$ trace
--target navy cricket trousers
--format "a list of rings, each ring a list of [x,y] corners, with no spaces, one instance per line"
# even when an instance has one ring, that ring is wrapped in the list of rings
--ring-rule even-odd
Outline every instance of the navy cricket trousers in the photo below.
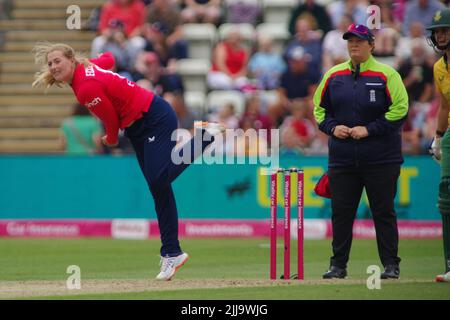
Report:
[[[138,120],[129,127],[125,129],[125,135],[130,139],[136,154],[141,169],[144,175],[154,200],[162,244],[160,252],[162,256],[169,257],[176,256],[182,253],[178,238],[178,214],[174,195],[171,184],[188,166],[190,162],[184,162],[180,164],[174,164],[171,158],[171,154],[177,142],[171,140],[172,132],[177,129],[178,125],[177,117],[171,106],[162,98],[155,96],[148,111],[144,113],[142,118]],[[210,137],[210,141],[203,141],[209,139],[202,139],[202,150],[194,150],[194,139],[189,140],[191,162],[204,151],[204,150],[214,139]],[[182,156],[182,152],[178,153]]]

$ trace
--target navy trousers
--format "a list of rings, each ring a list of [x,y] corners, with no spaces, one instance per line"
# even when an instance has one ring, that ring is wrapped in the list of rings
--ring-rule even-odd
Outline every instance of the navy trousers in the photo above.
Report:
[[[178,123],[176,115],[172,108],[166,101],[155,95],[148,112],[144,113],[142,118],[138,120],[125,130],[125,135],[130,139],[136,154],[141,169],[144,175],[154,200],[162,244],[160,252],[162,256],[169,257],[176,256],[182,253],[178,238],[178,214],[175,199],[171,183],[189,166],[189,162],[184,162],[180,164],[175,164],[171,159],[171,154],[177,142],[171,140],[172,132],[177,129]],[[204,149],[215,139],[208,137],[202,140],[201,150],[194,150],[194,140],[192,139],[188,142],[191,152],[190,154],[191,162],[204,151]]]

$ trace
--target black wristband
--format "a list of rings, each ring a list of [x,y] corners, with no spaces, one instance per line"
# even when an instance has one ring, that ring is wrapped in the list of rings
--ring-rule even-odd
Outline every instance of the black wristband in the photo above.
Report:
[[[437,130],[436,131],[436,135],[440,137],[443,137],[445,133],[445,132]]]

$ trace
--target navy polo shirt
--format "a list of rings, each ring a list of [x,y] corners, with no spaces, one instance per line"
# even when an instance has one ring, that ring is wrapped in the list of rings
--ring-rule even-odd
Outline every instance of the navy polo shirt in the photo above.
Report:
[[[308,96],[309,92],[308,90],[309,86],[314,85],[318,83],[320,79],[318,75],[308,71],[304,73],[299,74],[295,74],[288,70],[282,74],[280,81],[280,87],[285,89],[288,99],[303,98]]]

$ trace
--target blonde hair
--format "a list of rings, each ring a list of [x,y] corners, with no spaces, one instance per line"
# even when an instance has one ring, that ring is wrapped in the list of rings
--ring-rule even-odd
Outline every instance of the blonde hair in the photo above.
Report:
[[[47,89],[54,85],[62,87],[63,82],[55,80],[51,74],[48,66],[47,61],[48,54],[54,51],[61,51],[66,58],[71,59],[75,59],[76,63],[80,63],[87,67],[90,63],[91,64],[87,58],[83,55],[79,53],[75,52],[73,48],[66,44],[62,43],[38,42],[34,47],[32,51],[34,55],[35,60],[35,64],[40,65],[40,71],[35,74],[35,80],[32,85],[34,87],[44,87]]]

